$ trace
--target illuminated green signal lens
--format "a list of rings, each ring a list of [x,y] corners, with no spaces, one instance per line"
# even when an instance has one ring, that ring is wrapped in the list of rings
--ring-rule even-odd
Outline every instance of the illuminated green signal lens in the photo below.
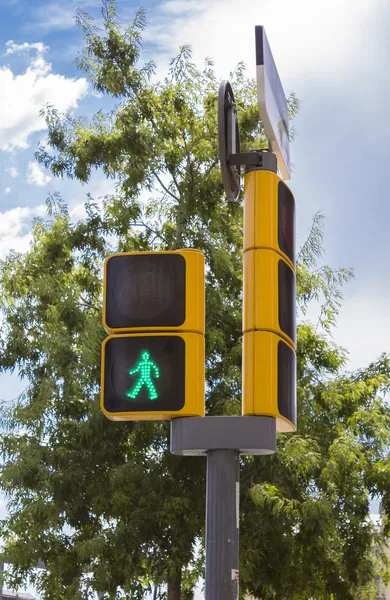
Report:
[[[185,401],[185,358],[186,352],[185,341],[181,336],[161,335],[121,335],[109,337],[104,346],[104,409],[111,413],[122,413],[158,411],[178,411],[183,408]]]
[[[133,368],[128,371],[129,375],[133,376],[137,375],[137,379],[131,389],[126,392],[126,395],[130,398],[135,400],[145,385],[148,393],[149,400],[156,400],[158,397],[158,393],[154,382],[154,378],[158,379],[160,375],[158,365],[150,358],[150,354],[147,350],[143,349],[140,358]]]

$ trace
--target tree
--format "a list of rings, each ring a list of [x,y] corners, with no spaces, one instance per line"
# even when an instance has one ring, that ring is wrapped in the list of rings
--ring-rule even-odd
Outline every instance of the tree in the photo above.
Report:
[[[99,112],[90,120],[59,114],[53,106],[46,109],[49,149],[39,147],[36,157],[55,175],[87,182],[94,167],[115,181],[115,193],[97,200],[87,196],[85,219],[73,224],[66,205],[57,194],[48,198],[48,219],[34,221],[32,243],[27,254],[10,253],[0,266],[0,300],[3,317],[0,346],[0,370],[15,370],[30,383],[16,402],[2,408],[2,487],[8,498],[10,515],[2,524],[5,552],[14,565],[9,580],[16,586],[24,582],[39,558],[44,560],[48,570],[32,575],[44,599],[89,598],[94,590],[106,592],[107,597],[141,599],[153,584],[168,583],[168,600],[190,599],[204,562],[199,544],[204,534],[205,462],[202,458],[178,458],[169,453],[169,427],[163,423],[110,423],[99,410],[100,345],[105,336],[101,323],[102,261],[112,251],[194,247],[203,250],[207,264],[206,289],[207,414],[239,414],[241,376],[242,204],[225,201],[217,156],[217,81],[210,59],[200,71],[192,62],[190,48],[182,47],[162,84],[152,81],[153,64],[140,65],[141,35],[146,24],[144,13],[139,10],[131,26],[122,31],[112,1],[103,2],[103,31],[99,31],[86,13],[79,11],[77,21],[85,36],[85,48],[77,63],[97,90],[119,102],[110,113]],[[376,570],[372,550],[376,535],[368,519],[370,495],[381,494],[386,509],[390,508],[388,464],[389,410],[381,398],[389,387],[390,365],[386,355],[357,373],[344,373],[346,354],[329,337],[341,300],[341,287],[351,276],[351,271],[321,266],[322,220],[316,216],[311,234],[300,252],[297,271],[298,297],[302,314],[312,299],[321,298],[322,307],[317,328],[302,320],[298,328],[299,434],[279,436],[277,455],[242,459],[241,588],[264,598],[351,598],[356,590],[373,599]],[[237,102],[243,151],[267,145],[258,115],[255,82],[246,78],[243,64],[239,64],[232,77]],[[291,119],[299,108],[293,94],[289,100]]]
[[[369,499],[380,494],[389,513],[389,409],[383,398],[389,389],[389,358],[384,355],[364,369],[350,374],[343,369],[348,353],[334,344],[329,338],[341,300],[339,285],[351,278],[351,271],[341,269],[338,273],[327,267],[315,268],[321,255],[323,227],[321,215],[316,215],[311,233],[298,256],[298,302],[303,312],[312,298],[318,298],[320,290],[324,295],[317,328],[301,320],[298,330],[297,358],[298,382],[298,434],[291,436],[279,436],[277,453],[268,460],[263,457],[248,459],[242,479],[243,493],[242,579],[255,596],[261,598],[343,598],[379,598],[375,578],[380,573],[386,579],[387,559],[382,542],[369,518]]]

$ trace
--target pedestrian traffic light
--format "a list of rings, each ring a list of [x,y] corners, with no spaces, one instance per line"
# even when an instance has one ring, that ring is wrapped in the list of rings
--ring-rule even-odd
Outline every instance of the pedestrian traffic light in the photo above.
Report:
[[[102,354],[102,402],[101,407],[104,414],[112,420],[145,420],[168,419],[174,416],[204,416],[204,337],[198,333],[160,333],[123,334],[108,337],[103,343]]]
[[[275,416],[277,431],[296,431],[296,359],[295,355],[296,339],[296,301],[295,258],[295,201],[290,189],[273,171],[258,167],[248,171],[245,177],[244,212],[244,256],[243,291],[243,415],[266,415]]]
[[[248,415],[266,415],[275,417],[277,432],[290,432],[296,430],[296,355],[290,345],[274,333],[263,331],[254,331],[244,334],[243,351],[243,397],[244,401],[243,414]]]
[[[205,310],[204,283],[204,258],[201,251],[186,249],[177,251],[155,252],[130,252],[113,254],[106,259],[104,270],[103,325],[111,335],[103,342],[101,376],[101,410],[111,420],[148,420],[167,419],[180,416],[204,416],[204,390],[205,368],[204,345]]]

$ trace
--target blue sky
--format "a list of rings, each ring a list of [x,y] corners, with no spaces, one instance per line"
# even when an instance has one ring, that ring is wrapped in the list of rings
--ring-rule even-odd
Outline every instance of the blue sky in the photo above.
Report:
[[[254,0],[168,0],[164,2],[143,2],[149,21],[144,44],[145,54],[157,62],[157,76],[162,77],[169,60],[183,43],[192,44],[195,60],[200,64],[206,56],[214,57],[217,75],[225,79],[240,59],[246,62],[249,76],[255,76],[254,25],[264,24],[286,94],[293,90],[301,101],[301,111],[294,123],[298,136],[290,151],[295,170],[290,183],[296,198],[298,245],[306,239],[314,213],[320,209],[326,216],[326,261],[333,266],[354,267],[356,280],[347,286],[335,339],[350,351],[350,367],[362,366],[383,351],[390,350],[387,333],[390,329],[387,305],[390,294],[388,256],[387,148],[390,126],[386,111],[390,87],[389,52],[389,7],[381,0],[357,0],[351,10],[348,0],[309,1]],[[82,46],[82,36],[74,26],[75,7],[81,6],[99,18],[100,0],[85,0],[62,2],[43,2],[39,0],[0,0],[0,106],[0,255],[4,256],[10,248],[27,249],[30,220],[44,210],[44,201],[49,191],[59,190],[74,212],[75,218],[82,215],[82,203],[88,191],[97,196],[110,192],[112,184],[97,174],[85,187],[75,182],[54,180],[33,160],[37,142],[45,140],[44,124],[37,113],[49,101],[60,109],[88,116],[110,104],[106,99],[97,97],[73,62]],[[123,0],[118,2],[121,18],[128,23],[139,4]],[[3,379],[2,397],[8,396],[8,387]]]
[[[313,216],[319,210],[326,215],[325,261],[333,266],[353,267],[356,279],[345,288],[345,297],[334,339],[350,351],[349,368],[363,366],[384,351],[390,351],[389,214],[388,174],[390,126],[387,111],[390,88],[390,4],[382,0],[295,0],[177,0],[157,1],[143,0],[149,23],[144,39],[145,55],[157,63],[157,76],[162,77],[170,59],[184,42],[192,44],[195,61],[201,64],[206,56],[214,57],[217,76],[226,79],[239,60],[245,60],[248,76],[255,76],[254,25],[264,25],[286,94],[294,90],[301,102],[301,111],[294,124],[298,135],[290,151],[295,171],[289,183],[296,197],[298,246],[307,238]],[[97,197],[109,192],[113,185],[97,173],[85,187],[75,182],[55,180],[35,162],[34,155],[38,141],[45,141],[45,127],[38,110],[47,102],[80,115],[89,115],[110,105],[107,100],[96,96],[73,62],[82,46],[82,35],[74,26],[75,9],[81,6],[99,18],[100,0],[44,2],[40,0],[0,0],[0,256],[4,257],[11,247],[22,251],[28,247],[30,225],[33,217],[44,212],[45,199],[50,191],[59,190],[76,217],[82,216],[82,205],[87,191]],[[22,389],[16,376],[2,376],[0,380],[0,398],[11,399]],[[119,0],[119,11],[123,22],[128,22],[142,2]]]

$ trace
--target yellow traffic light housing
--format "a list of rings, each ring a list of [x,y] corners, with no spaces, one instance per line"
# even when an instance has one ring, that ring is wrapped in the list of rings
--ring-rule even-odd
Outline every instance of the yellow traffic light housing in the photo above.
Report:
[[[281,338],[273,333],[265,331],[257,331],[244,334],[243,339],[243,415],[266,415],[275,417],[277,432],[291,432],[296,430],[296,358],[294,350]]]
[[[290,188],[274,172],[266,170],[252,170],[245,175],[244,216],[244,251],[256,248],[267,248],[279,253],[295,269],[295,200]]]
[[[295,349],[296,339],[295,280],[295,274],[290,264],[279,253],[266,249],[257,249],[244,252],[244,284],[243,321],[243,333],[254,330],[266,330],[274,332],[283,338]]]
[[[295,242],[295,201],[290,189],[273,171],[260,167],[248,171],[245,177],[244,212],[244,258],[243,281],[243,415],[267,415],[275,418],[277,431],[296,431],[296,319]]]
[[[204,266],[204,255],[198,250],[184,249],[176,251],[156,252],[128,252],[112,254],[106,259],[104,267],[103,304],[103,325],[109,334],[114,334],[137,331],[194,331],[204,334],[205,321]]]
[[[104,270],[103,326],[111,335],[102,344],[101,384],[101,409],[109,419],[119,421],[168,419],[181,416],[204,416],[205,410],[205,359],[204,338],[205,320],[204,255],[198,250],[185,249],[176,251],[156,252],[130,252],[113,254],[106,259]]]

